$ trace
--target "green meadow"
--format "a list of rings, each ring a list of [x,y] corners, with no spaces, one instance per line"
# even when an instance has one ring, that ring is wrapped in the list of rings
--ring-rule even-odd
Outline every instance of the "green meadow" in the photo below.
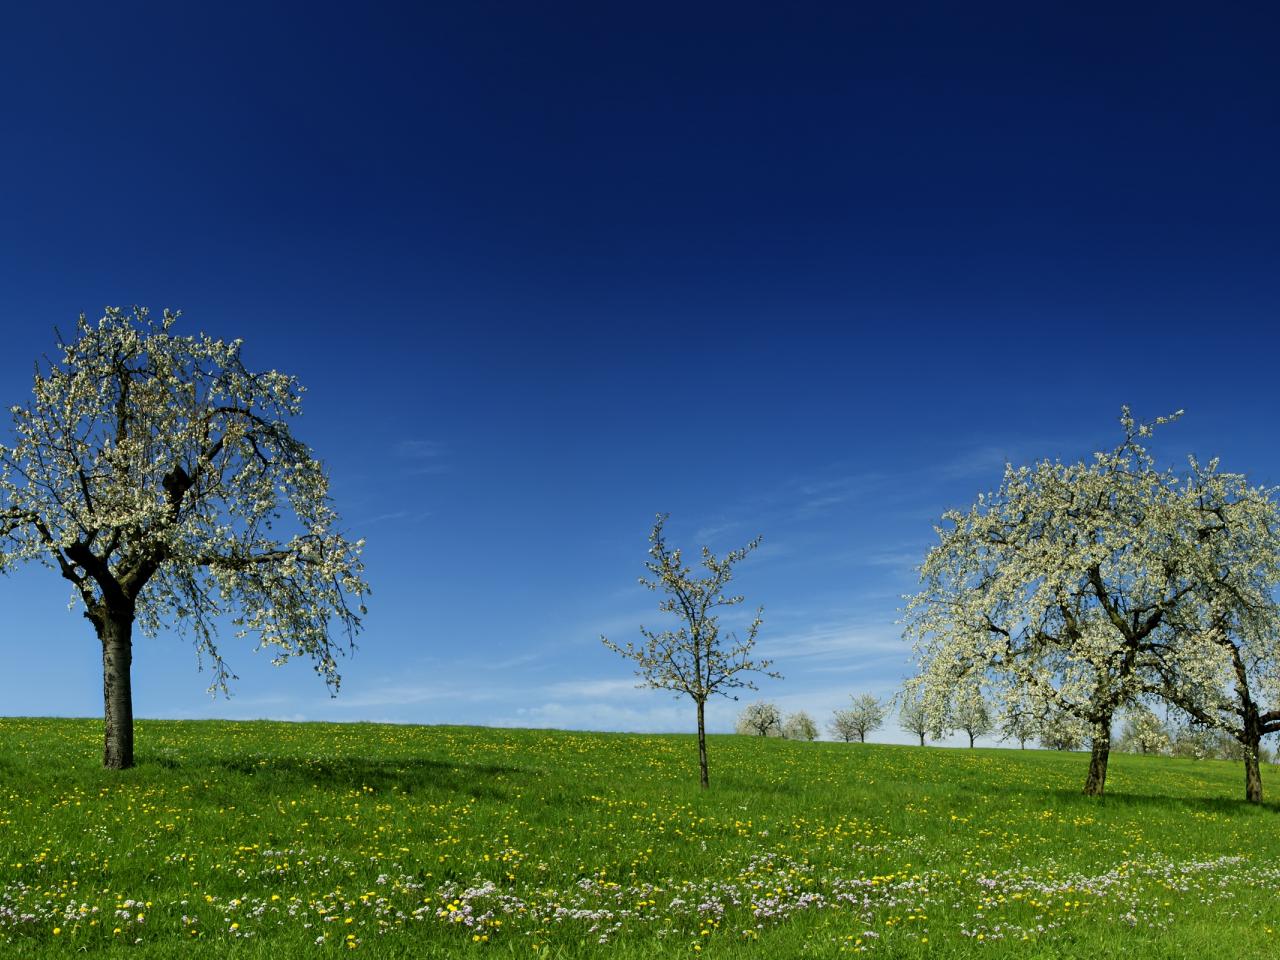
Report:
[[[698,791],[694,737],[408,726],[139,721],[137,768],[120,773],[100,769],[101,723],[87,720],[0,719],[0,956],[306,957],[353,953],[379,957],[1001,957],[1256,958],[1280,955],[1280,809],[1243,803],[1239,764],[1114,755],[1105,800],[1082,797],[1086,754],[795,742],[721,736],[710,738],[712,788]]]

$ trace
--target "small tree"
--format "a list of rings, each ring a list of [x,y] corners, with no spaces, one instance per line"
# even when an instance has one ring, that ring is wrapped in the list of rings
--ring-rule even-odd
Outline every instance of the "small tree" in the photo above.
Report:
[[[1194,722],[1178,727],[1174,733],[1171,749],[1173,756],[1198,760],[1215,756],[1215,730]]]
[[[1121,742],[1125,748],[1131,752],[1146,754],[1166,754],[1171,751],[1172,742],[1165,725],[1154,712],[1143,704],[1136,704],[1126,711],[1125,720],[1121,735]]]
[[[1035,707],[1026,699],[1006,704],[996,723],[1001,740],[1012,740],[1017,742],[1020,749],[1025,749],[1028,742],[1037,738],[1041,731],[1044,709]]]
[[[850,709],[838,709],[833,712],[833,716],[828,728],[833,737],[846,743],[861,739],[854,715],[854,711]]]
[[[990,707],[979,688],[971,684],[964,684],[956,691],[949,714],[951,726],[967,734],[970,748],[974,747],[976,738],[990,733],[995,725]]]
[[[104,680],[104,767],[124,770],[135,763],[131,671],[134,626],[154,637],[165,621],[194,633],[197,655],[213,666],[212,692],[233,679],[215,643],[215,621],[230,612],[239,637],[253,633],[278,663],[305,654],[335,692],[339,681],[329,626],[335,622],[351,644],[364,614],[361,541],[348,541],[339,531],[322,466],[291,432],[287,420],[300,412],[301,388],[293,377],[274,371],[251,373],[241,360],[241,342],[169,334],[178,315],[166,311],[157,325],[144,309],[109,309],[96,325],[80,316],[77,341],[58,343],[60,359],[36,370],[32,402],[12,407],[17,445],[0,445],[0,570],[17,561],[39,560],[72,584],[72,601],[92,624],[100,642]]]
[[[802,710],[788,716],[783,726],[783,736],[788,739],[813,742],[818,736],[818,729],[812,718]]]
[[[899,723],[902,729],[918,737],[920,746],[925,746],[927,737],[937,740],[944,736],[945,718],[928,704],[918,686],[913,686],[903,691],[899,698]]]
[[[889,704],[884,703],[870,693],[864,693],[852,698],[851,708],[844,711],[837,711],[836,717],[844,717],[842,722],[846,723],[851,731],[858,740],[865,743],[867,734],[881,728],[889,711]]]
[[[1075,715],[1064,710],[1051,710],[1041,723],[1039,735],[1041,746],[1047,749],[1062,751],[1073,751],[1080,750],[1093,734],[1093,728]],[[1110,739],[1110,731],[1106,730],[1106,736]]]
[[[766,701],[756,701],[745,706],[739,715],[735,728],[737,733],[746,735],[763,737],[770,736],[778,737],[783,735],[782,716],[776,705]]]
[[[732,578],[734,566],[760,545],[760,537],[718,559],[705,545],[701,551],[701,563],[709,575],[698,577],[682,560],[681,549],[668,549],[662,532],[667,515],[659,514],[650,535],[650,558],[645,564],[652,578],[639,578],[648,589],[665,593],[658,610],[676,615],[682,622],[678,629],[655,632],[639,628],[646,641],[638,647],[629,642],[623,647],[602,636],[604,645],[636,663],[641,686],[672,691],[689,696],[696,704],[700,783],[703,788],[709,787],[705,726],[705,704],[714,693],[737,699],[730,691],[738,689],[756,689],[755,684],[742,674],[757,672],[780,679],[780,674],[770,671],[771,661],[750,658],[763,617],[760,607],[740,642],[732,632],[721,638],[718,610],[743,603],[744,596],[729,596],[723,592]]]

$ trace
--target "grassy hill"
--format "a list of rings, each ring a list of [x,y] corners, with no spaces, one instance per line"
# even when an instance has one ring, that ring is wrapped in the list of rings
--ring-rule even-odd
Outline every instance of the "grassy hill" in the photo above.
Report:
[[[0,719],[0,956],[59,956],[81,951],[138,957],[312,957],[342,952],[384,957],[834,957],[863,953],[883,957],[1267,957],[1280,955],[1280,822],[1276,807],[1241,803],[1242,773],[1238,764],[1115,756],[1104,802],[1079,796],[1086,755],[710,738],[712,790],[698,792],[693,737],[365,725],[140,721],[137,769],[113,775],[99,769],[101,723],[81,720]]]

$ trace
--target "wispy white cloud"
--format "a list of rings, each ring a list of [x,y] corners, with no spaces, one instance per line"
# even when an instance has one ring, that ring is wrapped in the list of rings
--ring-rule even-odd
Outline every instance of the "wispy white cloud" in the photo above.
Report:
[[[580,698],[584,699],[606,697],[628,694],[637,689],[637,680],[633,678],[620,679],[604,678],[559,681],[540,689],[541,693],[553,699]]]
[[[548,701],[518,709],[493,721],[493,726],[550,728],[631,732],[690,732],[694,729],[695,717],[693,704],[686,699],[682,702],[652,694],[644,700],[624,703],[596,701],[576,702]]]
[[[949,479],[962,479],[974,477],[988,478],[994,485],[1003,474],[1005,464],[1013,458],[1013,451],[1007,446],[986,444],[963,451],[937,464],[934,468],[938,474]]]
[[[397,444],[396,451],[397,455],[406,459],[427,459],[439,457],[445,455],[445,449],[443,445],[435,441],[416,439],[404,439]]]
[[[761,655],[773,660],[819,658],[834,664],[847,660],[879,658],[906,654],[907,648],[901,637],[900,629],[894,624],[850,622],[819,623],[798,631],[763,637],[758,647]]]
[[[432,516],[432,511],[415,511],[400,510],[377,514],[360,521],[364,524],[372,524],[389,522],[418,523]]]
[[[479,703],[500,700],[509,695],[507,691],[491,686],[481,686],[461,681],[455,682],[438,681],[419,683],[410,682],[393,685],[367,686],[352,690],[346,690],[338,697],[330,701],[333,707],[341,711],[414,706],[444,701]]]
[[[697,529],[693,535],[694,541],[699,545],[706,544],[710,545],[719,538],[731,532],[742,530],[745,526],[745,520],[734,520],[726,522],[708,525]]]
[[[858,553],[851,555],[860,566],[892,568],[911,573],[923,562],[927,549],[922,546],[911,550],[899,550],[877,551]]]
[[[447,459],[448,452],[444,445],[435,441],[419,439],[405,439],[396,444],[395,456],[406,464],[404,473],[411,476],[438,474],[447,472],[452,468]]]

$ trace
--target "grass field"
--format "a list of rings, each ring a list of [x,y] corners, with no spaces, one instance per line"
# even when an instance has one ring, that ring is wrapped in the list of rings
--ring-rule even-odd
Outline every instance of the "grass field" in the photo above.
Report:
[[[53,956],[82,952],[143,957],[306,957],[352,952],[381,957],[838,957],[863,952],[880,957],[1134,957],[1259,958],[1280,956],[1280,823],[1275,806],[1246,806],[1238,764],[1117,756],[1101,803],[1079,796],[1086,755],[711,738],[712,790],[697,791],[694,738],[437,727],[139,721],[139,767],[119,775],[99,770],[100,722],[6,718],[0,728],[0,956]]]

